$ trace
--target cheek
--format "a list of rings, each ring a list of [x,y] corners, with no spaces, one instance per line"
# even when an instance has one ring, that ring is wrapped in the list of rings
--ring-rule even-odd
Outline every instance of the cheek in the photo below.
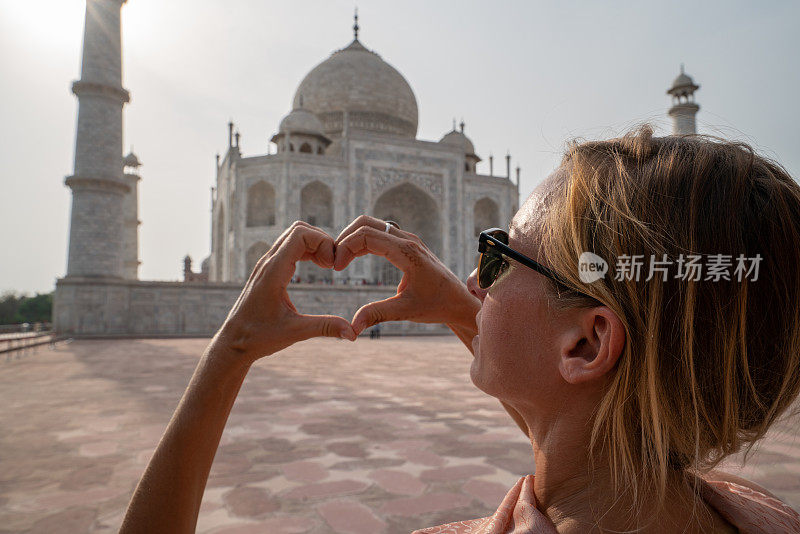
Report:
[[[471,377],[474,384],[486,393],[511,404],[522,402],[538,404],[536,398],[552,390],[555,370],[554,365],[552,335],[547,325],[541,303],[534,303],[527,299],[511,298],[507,299],[500,295],[488,295],[484,301],[480,317],[479,338],[471,368]]]

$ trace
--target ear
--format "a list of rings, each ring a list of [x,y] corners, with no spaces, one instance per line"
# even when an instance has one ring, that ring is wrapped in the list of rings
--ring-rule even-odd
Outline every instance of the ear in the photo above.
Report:
[[[591,308],[575,310],[575,314],[571,316],[569,326],[564,332],[560,340],[559,370],[565,381],[572,384],[585,383],[603,378],[614,368],[625,346],[626,336],[623,324],[616,314],[605,305]]]

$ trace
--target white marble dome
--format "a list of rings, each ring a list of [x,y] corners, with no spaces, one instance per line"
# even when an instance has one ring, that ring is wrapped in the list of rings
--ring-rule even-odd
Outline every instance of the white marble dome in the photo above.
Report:
[[[418,108],[416,98],[410,86],[403,76],[377,54],[367,49],[356,39],[347,47],[337,51],[309,72],[299,85],[294,98],[294,108],[300,107],[301,100],[304,108],[313,112],[322,122],[325,134],[334,137],[340,136],[345,126],[345,111],[347,115],[347,127],[351,130],[362,130],[384,133],[416,139],[418,120]]]
[[[322,122],[309,110],[301,108],[296,108],[283,118],[279,126],[279,133],[302,133],[316,135],[322,135],[323,127]]]

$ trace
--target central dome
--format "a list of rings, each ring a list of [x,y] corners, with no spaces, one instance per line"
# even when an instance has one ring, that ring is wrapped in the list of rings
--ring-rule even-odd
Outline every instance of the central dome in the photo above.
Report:
[[[301,100],[304,108],[314,112],[323,124],[325,134],[334,137],[340,136],[345,126],[344,116],[347,111],[347,128],[391,134],[415,139],[418,125],[418,110],[416,98],[409,84],[397,70],[381,59],[379,55],[367,49],[356,38],[349,46],[336,52],[309,72],[300,84],[294,96],[294,108],[300,107]]]

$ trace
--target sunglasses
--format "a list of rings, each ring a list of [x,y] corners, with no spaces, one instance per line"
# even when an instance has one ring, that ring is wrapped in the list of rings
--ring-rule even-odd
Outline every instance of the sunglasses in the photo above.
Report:
[[[509,237],[507,232],[497,227],[480,232],[478,248],[480,255],[478,267],[478,284],[481,289],[488,289],[508,267],[508,257],[538,272],[554,281],[561,289],[575,292],[590,299],[595,298],[573,288],[559,275],[547,267],[508,246]]]

